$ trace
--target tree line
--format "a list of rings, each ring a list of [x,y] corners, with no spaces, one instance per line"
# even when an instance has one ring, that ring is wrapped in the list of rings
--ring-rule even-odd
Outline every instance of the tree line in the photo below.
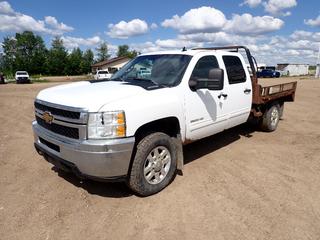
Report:
[[[74,75],[87,74],[91,72],[91,65],[96,62],[104,61],[110,58],[108,46],[105,42],[101,43],[96,49],[96,58],[91,48],[83,51],[78,47],[69,52],[64,46],[63,41],[60,37],[56,37],[52,40],[50,49],[46,48],[44,41],[41,36],[36,35],[30,31],[26,31],[22,33],[16,33],[14,37],[5,37],[2,43],[3,54],[0,58],[0,72],[2,72],[6,75],[13,75],[15,71],[22,70],[26,71],[30,74],[55,75]],[[138,55],[138,52],[134,50],[130,51],[128,45],[119,45],[117,53],[117,57],[125,56],[132,58]]]

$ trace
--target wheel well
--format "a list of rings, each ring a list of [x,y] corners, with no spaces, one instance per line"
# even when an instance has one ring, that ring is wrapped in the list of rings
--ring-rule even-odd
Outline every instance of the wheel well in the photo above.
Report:
[[[162,132],[170,136],[171,137],[177,137],[180,132],[180,127],[179,120],[175,117],[169,117],[167,118],[159,119],[145,124],[138,128],[134,135],[135,137],[135,145],[132,153],[129,167],[127,176],[129,176],[131,171],[132,165],[136,152],[136,148],[138,143],[146,136],[152,133],[157,132]]]
[[[135,135],[136,142],[138,142],[144,137],[149,134],[153,132],[161,132],[165,133],[171,137],[176,137],[180,132],[180,127],[179,120],[175,117],[169,117],[150,122],[138,128],[137,132],[136,130],[134,137]]]
[[[271,107],[274,105],[279,105],[280,107],[284,104],[285,100],[283,99],[276,99],[278,100],[267,102],[269,103],[257,105],[253,105],[253,109],[254,109],[258,112],[262,112],[262,114],[266,111]]]

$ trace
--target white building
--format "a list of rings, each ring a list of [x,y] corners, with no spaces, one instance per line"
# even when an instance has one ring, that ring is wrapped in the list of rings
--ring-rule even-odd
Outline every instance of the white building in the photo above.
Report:
[[[285,63],[283,64],[277,64],[277,70],[282,71],[284,75],[291,76],[295,76],[308,75],[309,73],[309,64],[293,64]]]

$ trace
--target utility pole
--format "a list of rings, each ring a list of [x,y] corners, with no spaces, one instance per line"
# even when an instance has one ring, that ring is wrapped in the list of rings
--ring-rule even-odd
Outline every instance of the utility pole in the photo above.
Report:
[[[319,48],[317,60],[316,69],[315,78],[320,78],[320,45]]]

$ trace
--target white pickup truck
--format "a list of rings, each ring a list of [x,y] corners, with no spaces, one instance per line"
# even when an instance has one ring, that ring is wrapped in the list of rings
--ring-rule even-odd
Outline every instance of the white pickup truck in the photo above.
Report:
[[[272,131],[276,129],[283,110],[284,101],[294,101],[296,82],[265,87],[258,85],[253,58],[247,48],[240,46],[233,47],[198,49],[160,52],[140,55],[131,61],[109,79],[104,81],[85,81],[53,87],[40,91],[35,100],[35,120],[33,125],[35,148],[45,159],[64,170],[73,172],[82,178],[110,181],[124,180],[130,188],[139,195],[147,196],[160,191],[168,185],[175,177],[177,170],[182,170],[183,162],[182,145],[206,137],[244,123],[251,117],[257,120],[264,131]],[[243,57],[238,51],[244,49],[251,67],[252,75],[250,75]],[[141,69],[147,70],[148,74],[142,74]]]
[[[28,72],[24,71],[17,71],[15,74],[15,79],[17,84],[22,83],[29,83],[31,82],[30,79]]]
[[[97,80],[106,79],[110,79],[112,76],[111,72],[110,74],[109,71],[105,70],[98,70],[95,75],[94,78]]]

